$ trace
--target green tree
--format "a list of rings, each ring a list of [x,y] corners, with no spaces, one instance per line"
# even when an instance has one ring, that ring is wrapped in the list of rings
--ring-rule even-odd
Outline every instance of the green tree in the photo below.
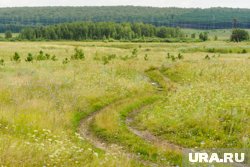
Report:
[[[203,41],[207,41],[208,39],[208,33],[206,32],[202,33],[199,34],[199,39]]]
[[[196,38],[196,34],[194,32],[192,35],[191,33],[191,38],[195,39]]]
[[[75,48],[75,52],[74,55],[71,56],[71,59],[74,60],[80,60],[78,59],[83,60],[85,59],[85,55],[82,49]]]
[[[247,40],[249,40],[249,34],[246,30],[240,29],[234,29],[232,32],[230,39],[230,40],[235,42],[239,42]]]
[[[19,53],[15,52],[12,58],[11,59],[11,60],[16,62],[20,62],[21,60]]]
[[[8,39],[12,38],[12,32],[10,31],[6,31],[5,34],[5,38]]]
[[[33,60],[33,56],[30,52],[25,60],[27,62],[32,62]]]

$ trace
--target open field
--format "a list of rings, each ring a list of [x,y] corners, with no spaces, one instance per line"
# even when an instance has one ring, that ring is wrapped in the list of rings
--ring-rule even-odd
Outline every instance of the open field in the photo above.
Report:
[[[207,41],[209,42],[183,43],[155,43],[89,42],[0,42],[0,59],[5,61],[0,66],[0,165],[7,166],[139,166],[181,166],[181,150],[188,148],[250,148],[250,128],[249,124],[250,116],[250,42],[235,43],[222,41]],[[57,58],[53,60],[34,60],[30,62],[25,61],[29,53],[36,59],[41,51]],[[84,51],[84,58],[80,60],[72,60],[71,56],[75,53],[75,48]],[[16,51],[21,56],[21,61],[10,61]],[[154,137],[167,144],[161,145],[153,142]],[[147,133],[153,136],[144,138],[140,133]]]

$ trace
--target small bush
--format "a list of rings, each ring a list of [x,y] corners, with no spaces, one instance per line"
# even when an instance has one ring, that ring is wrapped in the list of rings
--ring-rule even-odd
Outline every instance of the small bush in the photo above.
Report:
[[[191,33],[191,38],[195,39],[196,38],[196,34],[194,32],[192,35]]]
[[[132,54],[133,56],[137,56],[138,52],[138,49],[136,47],[134,50],[133,48]]]
[[[174,55],[172,55],[171,58],[172,61],[175,61],[176,59]]]
[[[217,41],[218,40],[218,36],[216,34],[214,37],[214,41]]]
[[[68,58],[65,58],[62,63],[64,64],[68,64],[70,62]]]
[[[206,32],[202,33],[200,33],[199,38],[199,39],[203,41],[207,41],[208,39],[208,33]]]
[[[206,60],[210,60],[210,56],[208,55],[206,55],[205,58]]]
[[[108,64],[109,62],[109,60],[107,56],[103,56],[102,59],[104,65]]]
[[[12,38],[12,32],[10,31],[6,31],[5,34],[5,38],[8,39]]]
[[[125,61],[129,59],[129,56],[127,55],[125,56],[120,56],[120,59]]]
[[[148,61],[148,56],[149,55],[145,54],[144,59],[146,61]]]
[[[30,52],[25,60],[27,62],[32,62],[33,60],[33,56]]]
[[[244,54],[248,53],[247,52],[246,48],[245,50],[244,48],[241,53]]]
[[[13,58],[12,56],[11,61],[20,62],[21,60],[19,53],[15,52]]]
[[[134,59],[138,57],[135,55],[130,55],[132,56],[125,55],[127,56],[120,56],[120,59],[125,61],[130,59]]]
[[[2,59],[0,59],[0,66],[4,66],[4,60]]]
[[[170,59],[171,57],[170,53],[167,53],[167,59]]]
[[[116,58],[116,54],[110,54],[112,55],[108,55],[108,60],[111,60]]]
[[[47,59],[48,60],[49,60],[51,56],[49,55],[51,54],[46,53],[45,55]]]
[[[246,30],[238,29],[234,29],[232,32],[230,39],[230,40],[235,42],[239,42],[247,40],[249,40],[249,34]]]
[[[52,61],[57,61],[57,59],[55,55],[54,54],[51,58]]]
[[[180,53],[179,53],[177,58],[180,60],[184,58],[184,56]]]
[[[47,60],[46,54],[45,56],[43,51],[40,51],[36,58],[37,61],[40,61]]]
[[[75,52],[74,55],[71,56],[71,59],[74,60],[84,60],[85,59],[85,55],[82,49],[75,48]]]
[[[215,48],[209,48],[206,50],[210,53],[215,53],[216,52]]]

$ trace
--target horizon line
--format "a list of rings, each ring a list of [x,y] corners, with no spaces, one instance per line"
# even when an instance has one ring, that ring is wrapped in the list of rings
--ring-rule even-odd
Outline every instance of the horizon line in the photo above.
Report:
[[[44,8],[48,7],[46,8],[52,7],[50,8],[57,7],[73,7],[71,8],[78,7],[137,7],[154,8],[161,8],[159,9],[169,8],[186,9],[208,9],[219,8],[236,9],[250,9],[250,8],[233,7],[221,6],[205,7],[186,7],[170,6],[161,7],[159,6],[151,6],[131,5],[89,5],[81,6],[75,5],[66,5],[54,6],[56,5],[50,6],[51,5],[46,6],[41,5],[39,6],[0,6],[0,9],[7,8]]]

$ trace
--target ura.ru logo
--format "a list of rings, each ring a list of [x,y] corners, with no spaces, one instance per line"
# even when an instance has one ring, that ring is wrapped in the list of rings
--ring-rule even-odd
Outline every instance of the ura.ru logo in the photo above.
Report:
[[[245,153],[223,153],[222,155],[218,155],[218,153],[210,153],[212,154],[204,153],[189,153],[189,162],[194,163],[243,163],[245,160]]]

